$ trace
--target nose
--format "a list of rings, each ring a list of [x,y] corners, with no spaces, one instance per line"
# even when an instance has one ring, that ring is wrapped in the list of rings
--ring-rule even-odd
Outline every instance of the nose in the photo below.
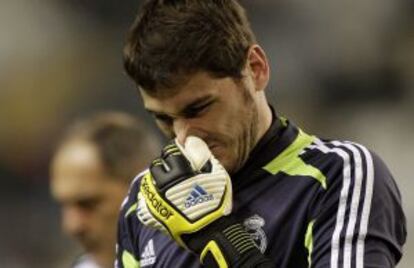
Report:
[[[73,206],[74,207],[69,207],[63,208],[62,221],[62,225],[64,232],[73,237],[80,237],[84,233],[87,231],[87,216],[85,212],[80,208]]]
[[[174,120],[173,125],[173,130],[176,137],[178,141],[183,146],[186,139],[190,129],[191,128],[189,120],[184,118],[178,118]]]

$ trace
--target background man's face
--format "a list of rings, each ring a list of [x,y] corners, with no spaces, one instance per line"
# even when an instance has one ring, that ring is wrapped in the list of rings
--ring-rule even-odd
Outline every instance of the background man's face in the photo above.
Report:
[[[106,174],[98,156],[95,147],[88,143],[84,142],[72,142],[61,149],[55,158],[52,165],[52,175],[51,188],[54,198],[61,204],[62,212],[62,226],[64,231],[80,243],[88,253],[95,257],[98,262],[100,258],[107,258],[113,254],[116,237],[116,226],[120,205],[127,191],[127,184],[110,177]]]
[[[166,136],[170,138],[177,137],[180,143],[184,142],[185,138],[190,135],[198,136],[206,142],[213,153],[230,173],[237,171],[245,162],[250,151],[256,142],[258,125],[257,114],[257,108],[254,104],[253,99],[254,89],[247,83],[229,78],[214,78],[204,72],[200,72],[191,76],[186,83],[177,87],[172,94],[152,96],[141,90],[145,108],[154,115],[157,123]]]

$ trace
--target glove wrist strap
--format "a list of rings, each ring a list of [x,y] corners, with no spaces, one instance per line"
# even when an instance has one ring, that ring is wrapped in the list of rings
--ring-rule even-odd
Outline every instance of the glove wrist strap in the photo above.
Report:
[[[200,258],[205,267],[220,268],[228,268],[232,267],[249,268],[256,267],[265,268],[272,267],[267,258],[259,251],[250,235],[245,229],[243,225],[235,222],[234,220],[228,217],[224,217],[211,225],[213,226],[207,226],[208,230],[204,230],[191,238],[188,245],[199,254],[201,251]]]

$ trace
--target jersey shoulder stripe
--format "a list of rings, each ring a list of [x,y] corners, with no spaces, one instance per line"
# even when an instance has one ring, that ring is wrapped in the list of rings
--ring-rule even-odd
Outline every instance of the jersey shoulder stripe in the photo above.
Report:
[[[364,253],[365,239],[368,227],[368,221],[371,210],[371,204],[373,192],[374,176],[373,160],[370,152],[364,146],[350,142],[333,141],[325,142],[316,138],[313,148],[318,150],[325,154],[336,154],[343,160],[342,171],[342,185],[338,197],[338,206],[335,225],[331,240],[331,268],[344,267],[351,267],[351,263],[355,263],[357,268],[363,267],[364,261]],[[356,247],[356,253],[353,255],[353,247]],[[358,208],[362,206],[362,210]],[[353,237],[357,237],[356,241]]]

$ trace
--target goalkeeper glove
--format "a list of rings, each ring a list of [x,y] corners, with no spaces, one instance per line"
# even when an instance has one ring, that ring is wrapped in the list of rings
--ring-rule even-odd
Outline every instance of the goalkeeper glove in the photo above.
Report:
[[[199,138],[191,136],[186,139],[184,147],[175,141],[164,148],[161,157],[153,161],[148,173],[142,177],[140,192],[138,196],[138,218],[144,224],[155,228],[169,234],[178,244],[199,254],[202,263],[210,267],[270,267],[264,257],[256,247],[250,236],[240,224],[230,216],[232,205],[232,189],[230,176],[219,162],[212,154],[206,144]]]

